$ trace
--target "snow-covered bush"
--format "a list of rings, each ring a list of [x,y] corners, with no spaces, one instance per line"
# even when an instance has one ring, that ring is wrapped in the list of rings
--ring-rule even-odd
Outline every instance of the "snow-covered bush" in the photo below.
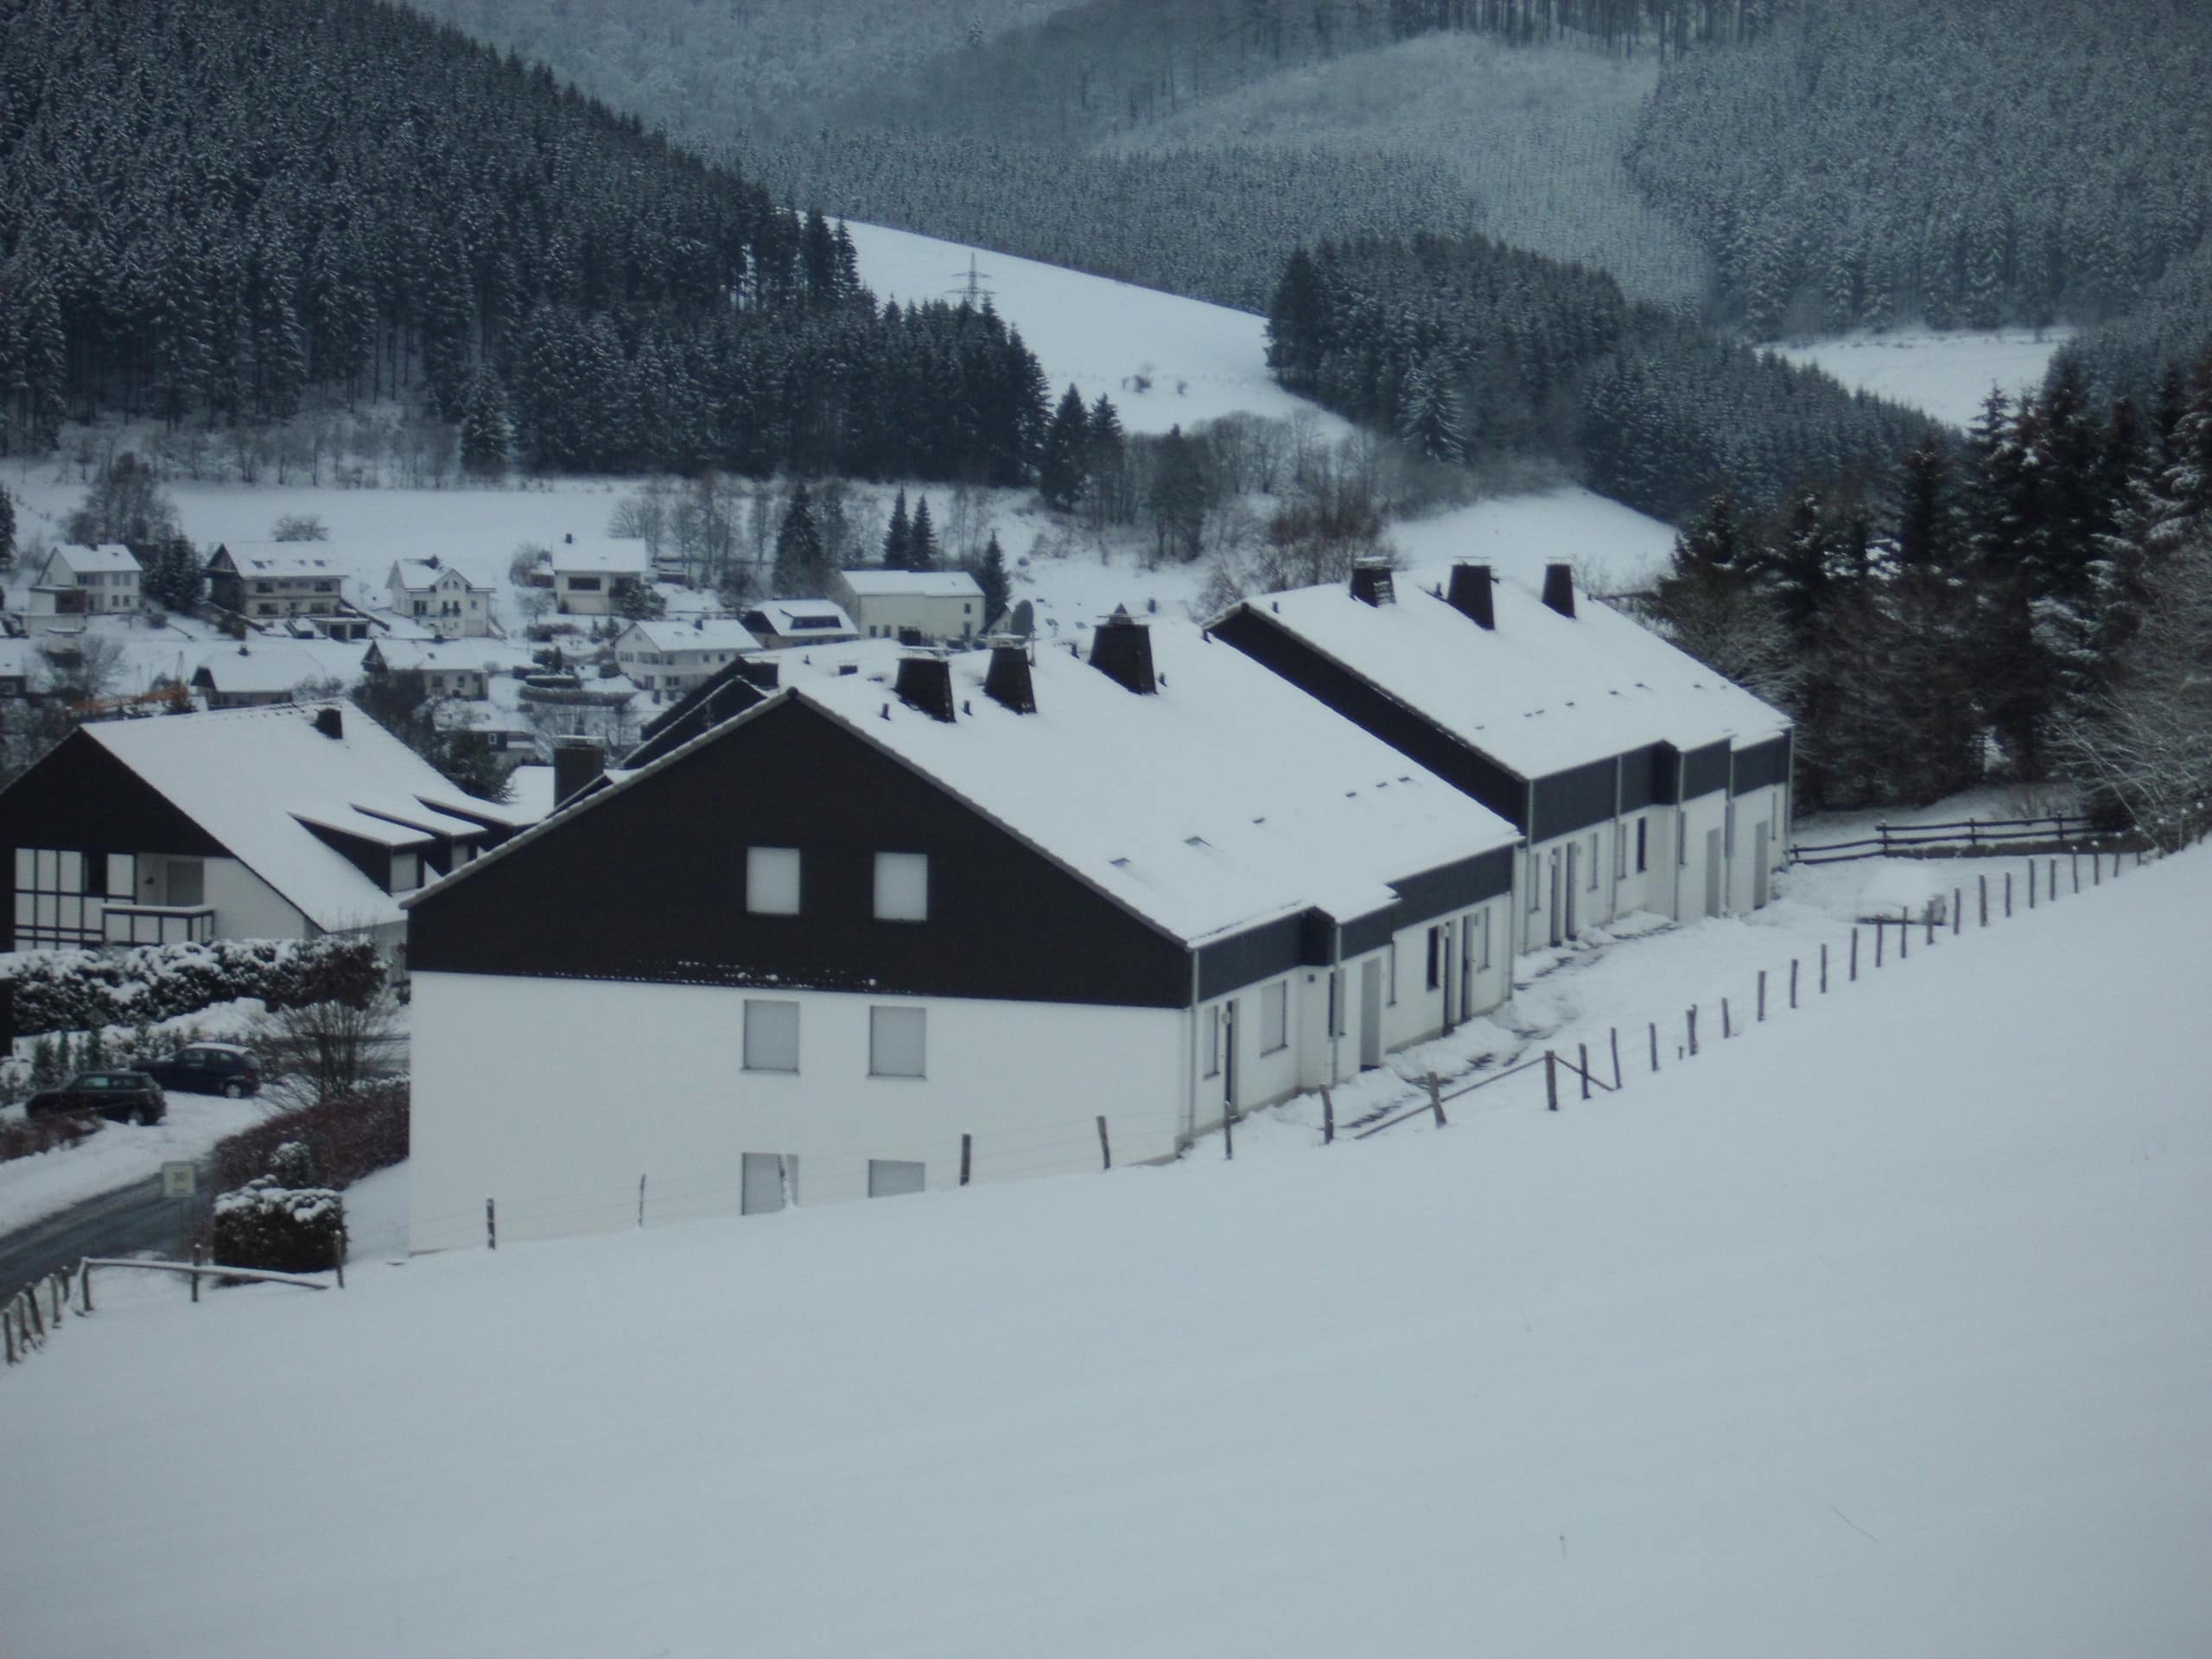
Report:
[[[258,1176],[243,1186],[218,1195],[213,1206],[215,1259],[225,1266],[308,1274],[330,1268],[339,1262],[345,1236],[344,1202],[337,1192],[324,1187],[289,1188],[270,1176]]]
[[[256,1176],[273,1173],[288,1181],[304,1181],[342,1190],[368,1174],[405,1160],[409,1148],[410,1088],[402,1079],[376,1084],[329,1097],[320,1103],[268,1118],[219,1142],[213,1153],[213,1178],[219,1185],[239,1185]]]
[[[14,964],[16,1026],[20,1035],[90,1030],[117,1025],[140,1025],[199,1011],[218,1002],[255,996],[274,1008],[332,1001],[359,1007],[384,984],[384,968],[373,944],[365,939],[328,938],[314,941],[248,940],[136,947],[111,955],[85,950],[23,953]]]

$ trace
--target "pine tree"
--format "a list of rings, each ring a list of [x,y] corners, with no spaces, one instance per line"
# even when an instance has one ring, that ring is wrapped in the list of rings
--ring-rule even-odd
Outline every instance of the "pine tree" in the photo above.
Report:
[[[777,534],[773,579],[779,595],[793,598],[822,596],[829,588],[829,563],[808,486],[803,480],[795,486]]]
[[[1038,489],[1046,505],[1063,511],[1073,509],[1083,494],[1087,472],[1090,424],[1085,405],[1075,385],[1069,384],[1046,431],[1038,463]]]
[[[460,411],[459,436],[463,467],[473,474],[488,479],[505,475],[512,437],[505,391],[495,372],[486,365],[480,365],[469,378]]]
[[[13,498],[3,486],[0,486],[0,571],[13,569],[16,557],[16,518]]]
[[[939,568],[939,552],[933,530],[926,495],[918,499],[912,522],[905,569],[919,574],[932,571]]]
[[[972,572],[982,594],[982,606],[984,626],[988,628],[996,623],[1007,609],[1011,595],[1011,583],[1001,545],[994,530]]]
[[[881,563],[886,569],[905,569],[908,568],[912,535],[905,493],[902,487],[897,493],[893,511],[881,547]]]
[[[1432,461],[1455,461],[1463,459],[1465,449],[1464,409],[1447,365],[1425,361],[1414,366],[1401,398],[1400,435],[1416,454]]]

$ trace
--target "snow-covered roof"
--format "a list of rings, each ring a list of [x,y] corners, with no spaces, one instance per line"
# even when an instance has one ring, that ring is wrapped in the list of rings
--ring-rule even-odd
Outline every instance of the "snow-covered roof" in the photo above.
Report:
[[[582,575],[596,574],[619,574],[644,575],[651,566],[651,559],[643,539],[613,538],[602,540],[566,543],[550,549],[550,568],[557,573]]]
[[[405,848],[428,844],[435,838],[428,830],[367,813],[343,803],[294,807],[289,810],[293,817],[306,824],[324,828],[389,848]]]
[[[524,642],[496,639],[486,637],[445,640],[409,638],[386,638],[375,640],[372,647],[386,668],[393,671],[458,671],[473,670],[487,673],[526,672],[534,665],[532,648]]]
[[[276,543],[257,543],[240,542],[223,544],[241,575],[263,579],[341,578],[348,574],[346,567],[326,555],[297,550],[298,544]]]
[[[893,639],[857,638],[845,640],[830,639],[817,644],[792,645],[755,654],[754,662],[775,666],[779,688],[817,678],[833,678],[851,674],[885,675],[894,673],[897,661],[912,650]]]
[[[1448,585],[1449,568],[1396,574],[1395,602],[1371,607],[1337,583],[1248,601],[1241,609],[1292,634],[1389,696],[1523,778],[1543,776],[1664,741],[1685,748],[1727,741],[1740,747],[1787,731],[1789,718],[1611,607],[1578,594],[1573,618],[1562,616],[1510,575],[1492,582],[1496,628],[1487,631],[1435,594]]]
[[[281,705],[167,717],[91,723],[80,728],[198,824],[319,927],[340,930],[394,923],[401,915],[396,899],[302,824],[296,814],[311,815],[353,835],[400,836],[391,820],[427,829],[442,821],[425,813],[430,802],[479,809],[495,822],[512,822],[507,810],[468,798],[358,709],[344,704]],[[322,706],[338,712],[342,735],[327,737],[314,723]]]
[[[867,568],[841,571],[842,577],[856,598],[883,598],[980,599],[982,592],[973,576],[964,570],[916,572]]]
[[[817,633],[827,637],[838,633],[856,634],[857,628],[842,607],[827,600],[803,599],[777,599],[762,601],[747,611],[745,620],[758,632],[763,628],[782,638]]]
[[[63,559],[72,571],[79,575],[116,572],[136,573],[143,569],[140,562],[125,546],[118,543],[104,543],[96,545],[70,544],[54,549],[55,556]]]
[[[900,702],[887,679],[863,674],[807,678],[717,730],[728,730],[785,700],[804,701],[904,761],[1162,930],[1192,944],[1315,906],[1343,920],[1391,904],[1390,882],[1514,844],[1511,825],[1229,646],[1206,641],[1193,626],[1162,623],[1149,629],[1159,691],[1138,696],[1061,647],[1040,648],[1032,670],[1036,711],[1018,715],[983,694],[989,652],[964,652],[948,659],[957,717],[946,724]]]
[[[401,560],[395,563],[388,587],[396,585],[408,591],[428,591],[446,577],[457,577],[472,591],[490,592],[489,585],[476,581],[465,570],[450,563],[416,560]]]
[[[505,809],[520,823],[535,823],[547,817],[554,810],[554,769],[550,765],[531,763],[515,766],[508,775],[513,798]],[[608,767],[606,775],[611,782],[619,782],[632,775],[627,770]]]
[[[345,676],[316,654],[295,645],[245,649],[225,647],[207,653],[199,666],[216,691],[237,695],[288,693],[301,686]]]
[[[739,620],[730,617],[702,617],[690,620],[671,619],[637,621],[629,629],[656,651],[666,652],[714,650],[748,652],[759,650],[760,641]]]

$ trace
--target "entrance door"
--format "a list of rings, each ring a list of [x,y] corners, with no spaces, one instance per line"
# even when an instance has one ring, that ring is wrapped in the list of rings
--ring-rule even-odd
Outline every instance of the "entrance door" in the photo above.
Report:
[[[1705,913],[1707,918],[1718,918],[1723,912],[1723,830],[1716,827],[1707,832],[1706,851],[1706,885]]]
[[[1563,931],[1566,938],[1571,940],[1578,936],[1579,855],[1580,849],[1579,843],[1570,843],[1566,849],[1564,913]]]
[[[1479,969],[1475,950],[1476,930],[1480,927],[1486,938],[1489,924],[1489,913],[1485,911],[1472,913],[1462,919],[1461,925],[1459,1018],[1464,1021],[1472,1017],[1473,988],[1475,976]]]
[[[1560,853],[1555,848],[1549,855],[1549,943],[1555,947],[1562,943],[1561,924],[1563,912]]]
[[[1754,829],[1754,855],[1755,860],[1752,904],[1754,909],[1764,907],[1768,901],[1770,858],[1770,825],[1765,822],[1759,822]]]
[[[746,1215],[772,1213],[797,1201],[798,1160],[797,1156],[748,1153],[742,1154],[741,1213]]]
[[[1225,1110],[1234,1110],[1237,1097],[1236,1084],[1238,1056],[1236,1002],[1232,1000],[1223,1004],[1221,1017],[1221,1039],[1223,1046],[1220,1065]]]
[[[1361,973],[1361,1004],[1360,1064],[1363,1069],[1378,1068],[1382,1063],[1382,963],[1377,959],[1370,959],[1363,963]]]

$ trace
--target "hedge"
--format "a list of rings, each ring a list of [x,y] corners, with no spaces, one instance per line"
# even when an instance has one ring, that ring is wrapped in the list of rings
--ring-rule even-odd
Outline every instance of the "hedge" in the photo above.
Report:
[[[315,1104],[271,1116],[219,1142],[213,1154],[214,1179],[219,1187],[238,1185],[273,1171],[293,1181],[304,1177],[321,1186],[343,1189],[368,1174],[405,1160],[409,1150],[410,1085],[404,1078],[375,1083]]]
[[[232,940],[131,948],[114,952],[79,950],[24,953],[0,972],[14,979],[16,1032],[21,1036],[146,1024],[196,1012],[238,997],[258,997],[273,1008],[333,1001],[359,1007],[385,983],[385,969],[376,945],[364,938],[328,937],[315,940]]]
[[[279,1185],[274,1177],[262,1176],[217,1197],[213,1209],[215,1258],[225,1266],[298,1273],[313,1273],[330,1269],[339,1262],[345,1238],[344,1204],[338,1193],[327,1188],[289,1188]]]

